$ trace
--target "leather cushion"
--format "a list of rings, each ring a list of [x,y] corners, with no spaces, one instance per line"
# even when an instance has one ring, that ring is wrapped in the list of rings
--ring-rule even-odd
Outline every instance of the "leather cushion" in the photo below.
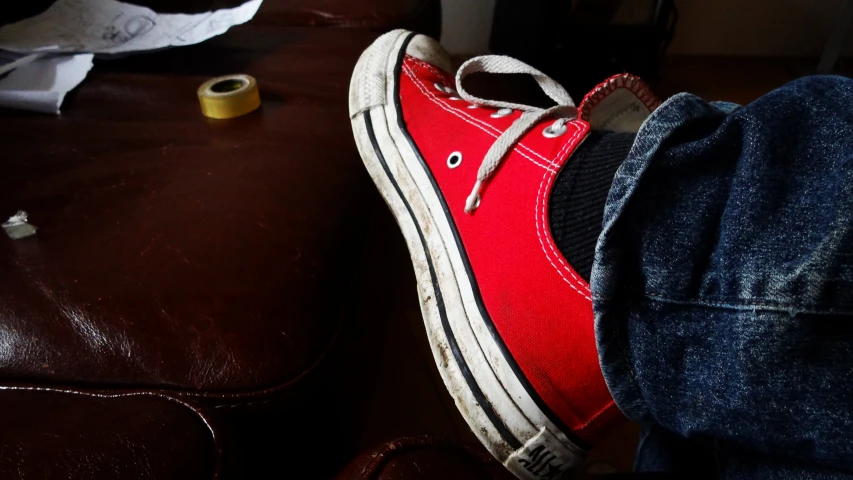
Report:
[[[515,480],[514,476],[479,446],[462,446],[439,438],[426,436],[404,437],[379,444],[359,454],[335,479],[340,480],[417,480],[421,479],[466,480]]]
[[[0,234],[0,382],[168,388],[211,397],[235,398],[289,385],[322,358],[336,336],[341,318],[348,310],[348,287],[354,280],[350,266],[364,222],[363,197],[375,194],[354,146],[347,113],[347,85],[357,57],[377,34],[355,29],[273,28],[249,24],[204,44],[98,63],[83,84],[69,96],[59,117],[0,110],[0,123],[5,139],[0,178],[0,216],[26,209],[39,234],[15,242]],[[263,102],[260,110],[234,120],[216,121],[201,116],[195,90],[206,78],[237,71],[257,77]]]
[[[440,12],[440,0],[371,0],[367,1],[335,0],[266,0],[262,9],[262,22],[283,25],[316,25],[388,29],[397,26],[404,26],[437,36],[439,32]]]
[[[0,416],[0,478],[26,480],[63,478],[68,479],[132,478],[139,479],[175,479],[190,480],[214,478],[220,469],[217,440],[207,418],[192,406],[172,398],[152,395],[102,396],[72,392],[0,389],[0,412],[16,412]]]
[[[327,26],[387,29],[402,27],[414,29],[437,37],[440,31],[440,0],[264,0],[259,11],[251,21],[252,24],[274,26]],[[159,13],[198,13],[240,5],[247,0],[137,0],[131,3],[148,7]],[[9,23],[38,14],[50,6],[53,0],[34,0],[24,3],[11,5],[0,13],[0,24]]]

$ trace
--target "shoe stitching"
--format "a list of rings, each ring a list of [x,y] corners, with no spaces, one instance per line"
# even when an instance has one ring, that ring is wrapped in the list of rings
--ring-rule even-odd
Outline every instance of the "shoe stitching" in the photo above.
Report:
[[[549,262],[567,284],[585,298],[591,301],[591,297],[583,292],[589,292],[589,287],[582,282],[568,266],[559,254],[554,253],[560,263],[576,283],[574,283],[565,276],[562,271],[554,262],[544,244],[548,243],[550,248],[554,251],[553,242],[544,242],[541,224],[539,220],[539,203],[545,181],[550,173],[555,176],[557,171],[540,164],[516,149],[515,152],[523,156],[535,164],[546,170],[540,185],[535,208],[537,235],[544,253]],[[482,130],[486,133],[496,138],[495,134],[486,130],[481,126],[473,123],[467,119],[460,116],[452,108],[440,101],[426,89],[425,85],[413,75],[411,67],[404,64],[403,69],[423,94],[443,109],[458,116],[464,121]],[[557,158],[566,154],[582,130],[578,128],[565,145],[558,153],[554,160],[549,161],[550,165],[554,166]]]
[[[564,276],[560,269],[554,263],[545,247],[546,243],[564,268],[584,291],[589,292],[589,287],[578,278],[562,257],[554,249],[553,242],[545,242],[543,238],[543,230],[545,230],[544,237],[549,238],[546,229],[539,220],[539,202],[542,202],[542,215],[543,221],[546,213],[547,195],[542,194],[548,190],[543,189],[545,182],[549,177],[548,173],[552,172],[550,178],[554,178],[557,172],[542,165],[516,149],[519,154],[546,170],[539,187],[535,212],[537,232],[542,249],[551,265],[569,286],[583,297],[591,301],[591,297],[586,295]],[[435,103],[450,113],[454,113],[466,122],[483,130],[488,134],[493,135],[481,126],[473,123],[460,116],[461,115],[482,124],[500,134],[499,129],[466,114],[438,100],[437,96],[430,93],[423,83],[415,76],[424,66],[438,77],[442,76],[436,69],[426,62],[412,61],[413,66],[404,65],[406,72],[422,93]],[[560,150],[553,160],[549,160],[526,146],[519,144],[518,146],[527,150],[555,168],[561,156],[565,155],[583,130],[576,127],[574,134]],[[585,428],[616,404],[611,400],[578,428]]]
[[[419,73],[422,68],[424,67],[425,63],[409,62],[412,65],[405,65],[405,61],[404,66],[408,68],[415,74]]]
[[[546,220],[547,190],[544,186],[549,177],[546,172],[540,184],[537,195],[536,217],[537,233],[542,248],[548,258],[550,263],[562,274],[552,260],[551,254],[555,257],[561,265],[569,274],[580,288],[585,292],[590,292],[588,285],[577,277],[573,270],[566,263],[561,254],[557,252],[545,225]],[[583,129],[577,128],[575,132],[560,151],[556,154],[555,161],[566,154],[580,134]],[[550,255],[544,244],[547,244],[551,251]],[[591,296],[584,295],[584,297],[591,301]],[[540,202],[542,214],[540,218],[539,214]],[[556,176],[556,172],[551,175],[550,180]],[[564,280],[570,281],[563,276]]]
[[[496,138],[499,134],[503,133],[501,130],[479,119],[468,114],[468,113],[442,102],[441,104],[444,105],[458,115],[466,117],[471,121],[476,122],[477,126]],[[544,168],[554,167],[556,165],[542,155],[529,147],[519,142],[516,149],[520,148],[525,150],[531,154],[537,156],[548,165],[543,165],[521,152],[518,153],[534,163]],[[422,92],[435,102],[438,103],[438,97],[430,92],[420,79],[413,75],[413,71],[407,72],[414,82],[418,85]],[[430,70],[437,76],[443,76],[429,64],[424,64],[426,68]],[[494,133],[485,130],[485,128],[491,129]],[[420,63],[413,61],[409,63]]]
[[[548,224],[547,212],[548,198],[548,188],[542,188],[542,209],[541,224],[543,231],[543,236],[553,255],[577,283],[583,291],[589,294],[585,297],[591,301],[591,290],[589,284],[580,277],[574,269],[567,261],[563,255],[557,248]],[[567,145],[572,144],[573,147],[577,147],[577,143],[573,143],[583,134],[583,129],[579,128],[576,133]],[[565,148],[555,159],[555,162],[559,156],[567,156],[569,148]],[[549,182],[552,186],[557,174],[555,173],[550,177]]]
[[[612,400],[597,412],[590,417],[586,422],[580,424],[576,429],[582,429],[588,427],[600,417],[608,411],[611,407],[615,406],[615,400]]]
[[[545,239],[550,240],[550,236],[545,230],[542,225],[545,215],[545,208],[547,195],[544,194],[547,190],[543,188],[549,176],[547,171],[546,171],[539,186],[535,209],[535,219],[537,235],[541,246],[544,253],[549,262],[565,282],[587,300],[592,301],[588,285],[581,281],[569,266],[565,262],[561,255],[556,252],[552,241],[545,241]],[[575,126],[576,130],[572,136],[560,150],[555,157],[555,161],[562,156],[567,154],[569,150],[582,131],[582,129]],[[566,270],[576,283],[574,283],[565,276],[562,271],[554,262],[546,247],[546,243],[565,270]],[[542,205],[542,222],[539,215],[540,202]],[[551,172],[551,178],[556,177],[556,172]]]
[[[580,105],[579,116],[584,120],[589,120],[592,109],[616,90],[621,88],[626,89],[634,93],[637,97],[651,113],[662,103],[642,78],[626,73],[611,76],[584,97]]]

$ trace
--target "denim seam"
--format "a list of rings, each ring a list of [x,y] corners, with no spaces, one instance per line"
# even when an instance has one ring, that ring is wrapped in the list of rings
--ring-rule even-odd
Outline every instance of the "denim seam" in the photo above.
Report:
[[[647,403],[637,375],[629,358],[629,348],[620,348],[622,361],[631,379],[632,379],[639,394],[642,398],[644,403]],[[614,327],[614,336],[619,338],[615,340],[623,345],[627,345],[628,341],[627,337],[623,332],[618,322]]]
[[[763,310],[784,313],[788,313],[795,314],[800,313],[816,315],[836,315],[853,316],[853,310],[841,309],[817,309],[766,303],[750,302],[736,303],[722,302],[694,299],[675,299],[653,292],[645,295],[646,298],[657,302],[689,306],[699,306],[709,308],[717,308],[746,311],[755,310]]]

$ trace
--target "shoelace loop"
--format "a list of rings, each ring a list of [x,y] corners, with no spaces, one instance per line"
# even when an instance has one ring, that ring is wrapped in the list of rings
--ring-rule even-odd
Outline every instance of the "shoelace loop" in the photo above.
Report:
[[[551,132],[563,128],[568,120],[575,117],[577,112],[574,102],[566,90],[558,83],[540,71],[520,61],[506,56],[488,55],[473,58],[465,62],[458,70],[456,76],[456,85],[459,96],[470,103],[502,109],[511,109],[523,112],[521,116],[505,131],[494,142],[485,156],[478,170],[477,179],[471,193],[466,200],[465,212],[469,214],[479,206],[483,187],[518,141],[532,128],[544,118],[550,116],[558,118],[551,127]],[[462,85],[464,78],[473,73],[479,72],[498,74],[521,74],[532,75],[544,93],[558,104],[553,107],[545,109],[528,105],[479,98],[468,93]]]

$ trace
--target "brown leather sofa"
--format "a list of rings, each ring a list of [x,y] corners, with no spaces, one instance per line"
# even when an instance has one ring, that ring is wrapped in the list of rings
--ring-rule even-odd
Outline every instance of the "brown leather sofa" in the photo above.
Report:
[[[452,480],[515,480],[516,477],[512,474],[479,445],[454,443],[441,438],[429,436],[399,437],[386,442],[381,442],[367,449],[350,462],[337,476],[335,480],[427,480],[431,479]]]
[[[452,442],[440,437],[422,435],[401,437],[377,443],[366,449],[353,459],[337,476],[335,480],[516,480],[515,476],[496,460],[480,444]],[[568,478],[576,480],[681,480],[703,478],[701,474],[659,473],[654,472],[634,473],[608,473],[613,471],[611,464],[603,468],[593,463],[587,464],[584,471],[576,472]]]
[[[350,132],[346,99],[350,74],[359,54],[383,31],[402,26],[437,36],[440,22],[439,0],[265,0],[255,19],[203,44],[97,63],[83,84],[68,96],[59,117],[0,110],[0,216],[26,210],[39,233],[33,237],[13,241],[0,234],[0,479],[89,479],[332,478],[361,446],[349,441],[337,405],[344,401],[330,385],[346,371],[347,359],[338,351],[350,340],[339,332],[352,318],[361,287],[361,250],[370,215],[382,206],[360,162]],[[225,122],[201,116],[194,90],[209,77],[235,72],[249,73],[258,79],[263,104],[259,112]],[[240,1],[140,2],[162,11],[203,11],[242,2]]]

